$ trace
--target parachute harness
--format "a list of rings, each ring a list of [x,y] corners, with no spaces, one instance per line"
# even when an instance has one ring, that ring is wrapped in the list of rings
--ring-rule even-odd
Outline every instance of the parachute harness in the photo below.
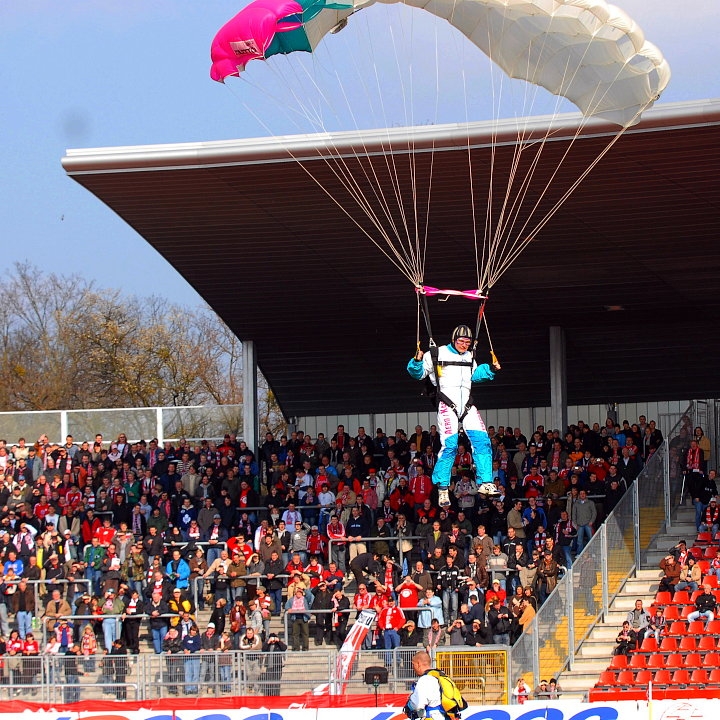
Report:
[[[438,379],[442,376],[442,367],[451,365],[472,367],[472,363],[460,361],[440,361],[438,357],[438,348],[433,336],[427,297],[435,295],[446,296],[440,301],[445,301],[452,295],[480,301],[476,323],[472,353],[474,357],[476,350],[481,326],[484,322],[488,338],[492,362],[497,364],[497,358],[494,352],[485,314],[485,307],[488,297],[479,290],[463,290],[441,289],[423,285],[416,285],[416,291],[418,302],[417,320],[416,357],[421,352],[420,327],[420,314],[424,319],[429,338],[429,350],[433,363],[435,374]],[[464,408],[460,408],[440,390],[439,385],[432,388],[435,402],[442,401],[455,413],[458,418],[460,428],[465,417],[474,403],[471,395]]]
[[[497,364],[497,358],[495,354],[490,333],[485,314],[485,306],[489,295],[483,295],[481,290],[463,290],[441,289],[425,285],[417,284],[415,288],[418,302],[416,332],[416,348],[419,353],[421,344],[420,335],[420,315],[424,319],[429,339],[429,347],[437,347],[433,335],[427,299],[428,296],[445,296],[440,301],[444,302],[451,296],[458,296],[480,301],[476,323],[473,346],[473,356],[476,352],[481,326],[484,322],[488,340],[492,362]]]

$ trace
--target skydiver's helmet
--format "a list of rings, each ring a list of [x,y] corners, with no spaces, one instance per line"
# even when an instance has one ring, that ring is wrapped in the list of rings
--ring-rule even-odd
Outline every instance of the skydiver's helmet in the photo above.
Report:
[[[469,338],[471,341],[474,335],[468,325],[458,325],[454,330],[452,334],[451,340],[451,344],[454,346],[456,342],[459,338]]]

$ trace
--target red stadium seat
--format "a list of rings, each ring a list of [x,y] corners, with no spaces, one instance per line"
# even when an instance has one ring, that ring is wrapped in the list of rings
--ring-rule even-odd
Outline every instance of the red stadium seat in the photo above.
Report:
[[[693,605],[698,597],[705,591],[699,589],[695,591],[694,590],[691,594],[690,601]]]
[[[699,565],[703,576],[704,576],[708,573],[710,565],[709,561],[704,559],[702,559],[698,561],[698,565]]]
[[[611,671],[604,671],[600,673],[598,681],[595,686],[596,687],[602,686],[605,687],[614,687],[616,684],[616,674]]]
[[[690,683],[689,676],[689,670],[682,668],[675,670],[672,674],[672,684],[676,686],[686,686]]]
[[[658,591],[655,596],[654,603],[660,606],[666,606],[671,604],[672,600],[672,594],[668,591]]]
[[[713,651],[707,652],[703,655],[703,664],[707,669],[720,668],[720,653]]]
[[[695,636],[701,635],[705,633],[705,623],[701,620],[696,620],[689,623],[687,627],[687,634]]]
[[[671,683],[671,675],[669,670],[665,669],[660,669],[655,672],[653,677],[653,681],[655,685],[661,686],[669,686]]]
[[[683,652],[693,652],[697,650],[697,642],[695,636],[686,635],[681,638],[679,644],[679,650]]]
[[[677,606],[673,605],[669,605],[665,607],[664,614],[665,618],[668,623],[680,619],[680,612]]]
[[[630,661],[628,667],[634,670],[641,670],[647,668],[646,659],[645,655],[637,653],[633,653],[630,658]]]
[[[631,687],[634,683],[634,674],[632,670],[622,670],[617,674],[616,685],[624,687]]]
[[[718,581],[718,577],[715,575],[708,575],[707,572],[710,567],[702,569],[704,575],[703,579],[703,583],[709,585],[713,590],[719,587]]]
[[[610,663],[608,667],[609,670],[619,671],[627,668],[629,663],[628,662],[628,657],[625,655],[614,655],[611,659]]]
[[[677,638],[673,637],[665,637],[661,639],[660,651],[666,653],[676,652],[678,648]]]
[[[688,616],[693,612],[695,611],[695,609],[694,605],[690,604],[685,606],[684,606],[681,611],[681,619],[683,619],[687,620]]]
[[[698,651],[707,652],[714,652],[717,648],[717,642],[715,637],[711,635],[703,635],[699,638],[697,647]]]
[[[647,661],[647,667],[654,670],[663,669],[666,667],[666,657],[659,653],[650,656]]]
[[[682,668],[684,667],[684,656],[680,653],[670,653],[666,658],[666,667],[671,670]]]
[[[668,630],[669,635],[682,637],[685,636],[687,629],[687,623],[677,620],[670,623]]]
[[[651,670],[645,669],[637,672],[634,679],[634,686],[636,687],[641,686],[646,687],[653,679],[653,674]]]
[[[701,559],[703,555],[703,549],[697,546],[693,546],[688,549],[689,555],[693,556],[697,560]]]
[[[707,684],[708,680],[707,670],[700,668],[692,670],[690,677],[690,684],[703,686]]]
[[[705,633],[717,636],[720,636],[720,618],[708,622],[705,629]]]
[[[673,592],[672,604],[677,605],[686,605],[690,603],[690,596],[688,591],[683,590]]]
[[[691,669],[703,667],[704,663],[703,662],[700,654],[696,652],[691,652],[686,655],[684,664],[686,668]]]
[[[712,536],[711,532],[707,531],[698,532],[696,540],[696,544],[701,545],[706,545],[712,542]]]
[[[708,684],[711,685],[720,686],[720,668],[714,668],[710,670],[708,678]]]
[[[709,560],[713,560],[717,555],[719,549],[715,546],[709,546],[704,549],[703,558]]]
[[[643,640],[639,652],[649,654],[657,652],[659,648],[658,643],[654,636],[643,638]]]

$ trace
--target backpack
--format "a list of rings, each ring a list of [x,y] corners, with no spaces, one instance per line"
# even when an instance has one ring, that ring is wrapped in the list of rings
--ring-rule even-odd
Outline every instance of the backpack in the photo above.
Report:
[[[438,679],[441,691],[441,702],[443,709],[448,716],[452,718],[459,718],[462,711],[468,708],[468,702],[463,698],[459,689],[453,680],[443,672],[437,669],[431,669],[426,673]]]

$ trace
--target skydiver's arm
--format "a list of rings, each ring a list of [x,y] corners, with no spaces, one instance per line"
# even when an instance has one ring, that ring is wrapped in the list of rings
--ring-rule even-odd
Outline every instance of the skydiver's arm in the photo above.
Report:
[[[414,357],[408,362],[407,369],[408,372],[413,379],[421,380],[430,375],[433,374],[432,359],[431,355],[428,353],[423,356],[420,352],[421,359]]]

